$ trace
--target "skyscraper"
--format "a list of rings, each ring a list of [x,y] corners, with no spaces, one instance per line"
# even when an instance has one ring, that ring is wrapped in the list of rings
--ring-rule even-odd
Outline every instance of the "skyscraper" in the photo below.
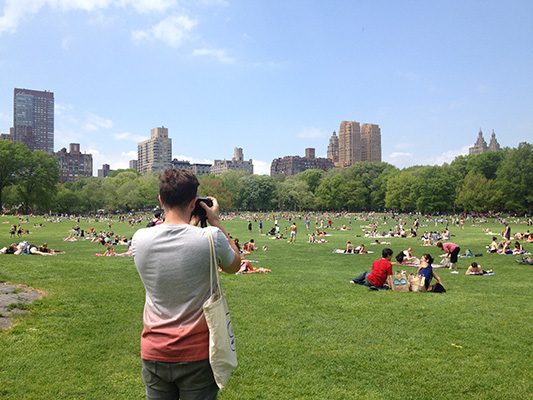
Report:
[[[329,140],[329,143],[327,151],[327,158],[331,159],[333,163],[337,163],[339,158],[339,140],[337,136],[335,130]]]
[[[172,153],[172,139],[168,137],[168,128],[162,127],[151,129],[151,138],[138,144],[138,152],[137,169],[142,175],[150,171],[156,171],[161,172],[171,167]]]
[[[360,123],[353,121],[342,121],[339,130],[339,154],[338,167],[344,167],[352,165],[356,162],[361,161],[361,138]]]
[[[373,124],[368,124],[364,123],[361,128],[361,161],[374,162],[381,162],[381,135],[379,125]]]
[[[51,154],[54,149],[54,93],[47,91],[39,91],[15,88],[14,91],[14,108],[13,141],[24,143],[31,151],[37,150],[41,150]]]

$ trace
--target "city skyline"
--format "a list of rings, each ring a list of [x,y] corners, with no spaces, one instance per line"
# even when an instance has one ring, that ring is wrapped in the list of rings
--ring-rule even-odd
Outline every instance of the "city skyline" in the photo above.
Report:
[[[533,83],[532,28],[533,3],[524,1],[482,3],[438,1],[427,4],[387,1],[365,4],[339,0],[336,5],[273,1],[263,5],[221,0],[176,1],[172,0],[85,1],[74,0],[27,2],[0,0],[0,129],[0,133],[8,133],[13,124],[13,87],[55,93],[55,125],[54,152],[75,142],[93,156],[93,173],[105,163],[113,169],[129,168],[129,161],[136,158],[137,144],[149,138],[152,127],[165,125],[173,142],[172,157],[201,164],[232,155],[233,147],[241,147],[254,162],[254,173],[269,175],[271,161],[279,157],[302,154],[302,148],[315,148],[317,157],[326,157],[329,138],[342,121],[372,122],[381,128],[382,160],[401,168],[416,164],[439,165],[469,151],[480,128],[488,134],[494,130],[502,147],[515,147],[533,136]]]

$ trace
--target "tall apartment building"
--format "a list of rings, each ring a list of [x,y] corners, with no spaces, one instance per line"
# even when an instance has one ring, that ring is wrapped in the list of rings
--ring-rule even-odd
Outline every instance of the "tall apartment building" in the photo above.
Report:
[[[168,137],[168,128],[162,127],[151,129],[151,138],[138,144],[138,152],[137,169],[142,175],[150,171],[156,171],[161,172],[171,167],[172,151],[172,139]]]
[[[31,151],[38,150],[44,151],[50,154],[54,153],[54,93],[47,91],[39,91],[16,88],[14,90],[14,106],[13,141],[24,143]]]
[[[130,160],[129,163],[129,169],[134,169],[132,170],[138,171],[138,164],[137,160]]]
[[[381,134],[379,125],[373,124],[363,124],[353,121],[342,121],[340,126],[338,140],[338,160],[334,161],[336,167],[346,167],[362,161],[375,162],[381,162]],[[335,154],[335,131],[333,135],[330,139],[330,144],[328,147],[328,158],[334,160]]]
[[[374,162],[381,162],[381,134],[380,130],[379,125],[373,124],[365,124],[367,123],[361,125],[361,161]]]
[[[493,129],[491,137],[490,143],[488,147],[483,135],[481,128],[480,128],[477,139],[473,147],[469,147],[469,154],[479,154],[483,153],[487,151],[497,151],[501,150],[500,146],[496,138],[496,136]]]
[[[230,160],[215,160],[213,165],[210,169],[210,173],[212,173],[216,176],[218,176],[224,172],[230,170],[240,171],[244,171],[250,174],[253,174],[253,164],[251,159],[245,162],[242,148],[234,148],[234,157]]]
[[[63,183],[76,181],[80,177],[92,177],[93,165],[92,155],[81,153],[80,148],[80,144],[76,143],[71,143],[69,146],[69,152],[64,148],[57,152],[53,153],[58,160],[59,164],[60,182]]]
[[[295,156],[286,156],[282,158],[274,159],[271,164],[271,169],[270,176],[273,177],[282,174],[287,177],[296,175],[309,169],[320,169],[327,171],[334,168],[334,162],[329,158],[315,158],[315,148],[307,148],[305,151],[305,157]]]
[[[361,160],[361,138],[360,123],[353,121],[342,121],[339,130],[339,158],[337,166],[342,167],[350,166]]]
[[[334,164],[339,162],[339,140],[337,136],[335,130],[329,140],[329,143],[327,151],[327,158],[329,158]]]

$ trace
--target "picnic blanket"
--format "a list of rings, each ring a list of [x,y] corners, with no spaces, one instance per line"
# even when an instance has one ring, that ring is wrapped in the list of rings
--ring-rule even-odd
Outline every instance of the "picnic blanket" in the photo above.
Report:
[[[421,266],[418,264],[403,264],[395,263],[398,265],[413,267],[415,267],[417,268]],[[435,268],[441,268],[445,267],[445,265],[437,264],[432,264],[432,267]]]
[[[342,254],[364,254],[368,253],[370,254],[375,253],[372,251],[364,251],[361,253],[346,253],[345,250],[341,249],[335,249],[334,248],[333,253]]]

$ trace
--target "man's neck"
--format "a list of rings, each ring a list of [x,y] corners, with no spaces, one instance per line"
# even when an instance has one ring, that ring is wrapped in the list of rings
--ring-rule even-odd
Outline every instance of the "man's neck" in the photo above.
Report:
[[[189,224],[191,218],[191,214],[190,210],[176,207],[169,209],[165,208],[165,219],[163,224],[169,224],[174,225]]]

